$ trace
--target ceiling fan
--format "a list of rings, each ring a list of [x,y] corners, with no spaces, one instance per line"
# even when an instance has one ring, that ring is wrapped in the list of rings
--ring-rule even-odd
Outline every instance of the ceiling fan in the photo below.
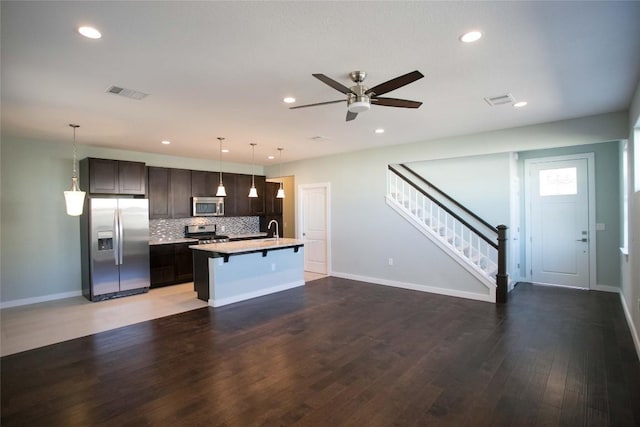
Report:
[[[367,74],[363,71],[354,71],[349,74],[350,79],[356,84],[349,88],[323,74],[311,74],[316,78],[335,89],[347,95],[347,110],[346,121],[350,121],[356,118],[358,113],[364,112],[370,109],[371,104],[383,106],[410,108],[418,108],[423,104],[421,102],[394,98],[381,97],[379,96],[411,83],[423,77],[423,74],[416,70],[382,83],[371,88],[367,88],[363,83]],[[330,101],[291,107],[289,109],[296,109],[330,104],[344,102],[344,98],[340,100]]]

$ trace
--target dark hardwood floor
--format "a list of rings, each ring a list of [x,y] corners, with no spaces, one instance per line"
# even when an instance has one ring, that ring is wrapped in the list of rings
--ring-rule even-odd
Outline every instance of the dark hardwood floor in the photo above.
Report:
[[[310,282],[307,286],[216,309],[200,309],[4,357],[1,361],[2,426],[109,426],[286,425],[319,426],[640,426],[640,365],[617,295],[520,284],[511,294],[505,306],[373,285],[331,277]]]

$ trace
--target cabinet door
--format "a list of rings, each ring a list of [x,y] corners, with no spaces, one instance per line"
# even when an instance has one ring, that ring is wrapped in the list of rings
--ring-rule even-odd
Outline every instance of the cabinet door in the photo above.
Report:
[[[193,281],[193,261],[192,250],[188,248],[192,243],[174,244],[175,262],[175,280],[179,283]]]
[[[223,173],[223,181],[227,195],[224,199],[224,207],[225,211],[224,216],[238,216],[237,212],[236,203],[237,192],[236,183],[236,174],[228,173]],[[216,190],[218,185],[216,184]]]
[[[191,195],[198,197],[214,197],[219,183],[219,174],[215,172],[201,171],[195,171],[191,171]]]
[[[119,190],[118,181],[118,161],[114,160],[104,159],[88,158],[89,162],[88,166],[89,172],[89,192],[97,194],[118,194]]]
[[[265,205],[266,215],[275,216],[282,215],[282,199],[278,199],[276,196],[279,188],[279,183],[273,182],[266,182],[265,199]]]
[[[170,169],[170,185],[169,196],[172,218],[185,218],[190,217],[191,173],[191,170],[179,169]]]
[[[176,278],[175,271],[174,245],[168,244],[164,245],[150,245],[150,287],[152,288],[174,283]]]
[[[157,167],[148,167],[148,172],[149,190],[148,194],[149,202],[149,218],[154,219],[169,218],[171,215],[169,194],[170,178],[169,169]]]
[[[250,216],[252,213],[252,199],[248,197],[249,192],[251,185],[251,175],[237,174],[235,176],[235,191],[233,197],[235,197],[235,216]]]
[[[145,193],[145,164],[141,162],[119,161],[118,164],[118,168],[119,194],[144,195]]]
[[[259,197],[251,199],[251,214],[255,216],[265,215],[266,208],[265,203],[265,176],[255,176],[255,186]]]

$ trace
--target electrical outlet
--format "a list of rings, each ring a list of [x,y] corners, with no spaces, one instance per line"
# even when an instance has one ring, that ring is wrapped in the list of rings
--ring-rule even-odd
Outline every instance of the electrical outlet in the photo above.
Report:
[[[221,232],[225,232],[226,228],[223,224],[221,227]]]
[[[393,258],[389,258],[388,260],[388,264],[389,266],[393,266],[394,265],[394,261]]]
[[[273,263],[271,265],[271,271],[276,271],[276,265],[277,264]]]

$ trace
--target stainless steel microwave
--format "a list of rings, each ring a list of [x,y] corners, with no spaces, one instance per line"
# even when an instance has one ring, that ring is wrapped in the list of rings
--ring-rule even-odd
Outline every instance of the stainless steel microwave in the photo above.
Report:
[[[196,217],[201,216],[224,216],[224,198],[218,197],[192,197],[192,216]]]

